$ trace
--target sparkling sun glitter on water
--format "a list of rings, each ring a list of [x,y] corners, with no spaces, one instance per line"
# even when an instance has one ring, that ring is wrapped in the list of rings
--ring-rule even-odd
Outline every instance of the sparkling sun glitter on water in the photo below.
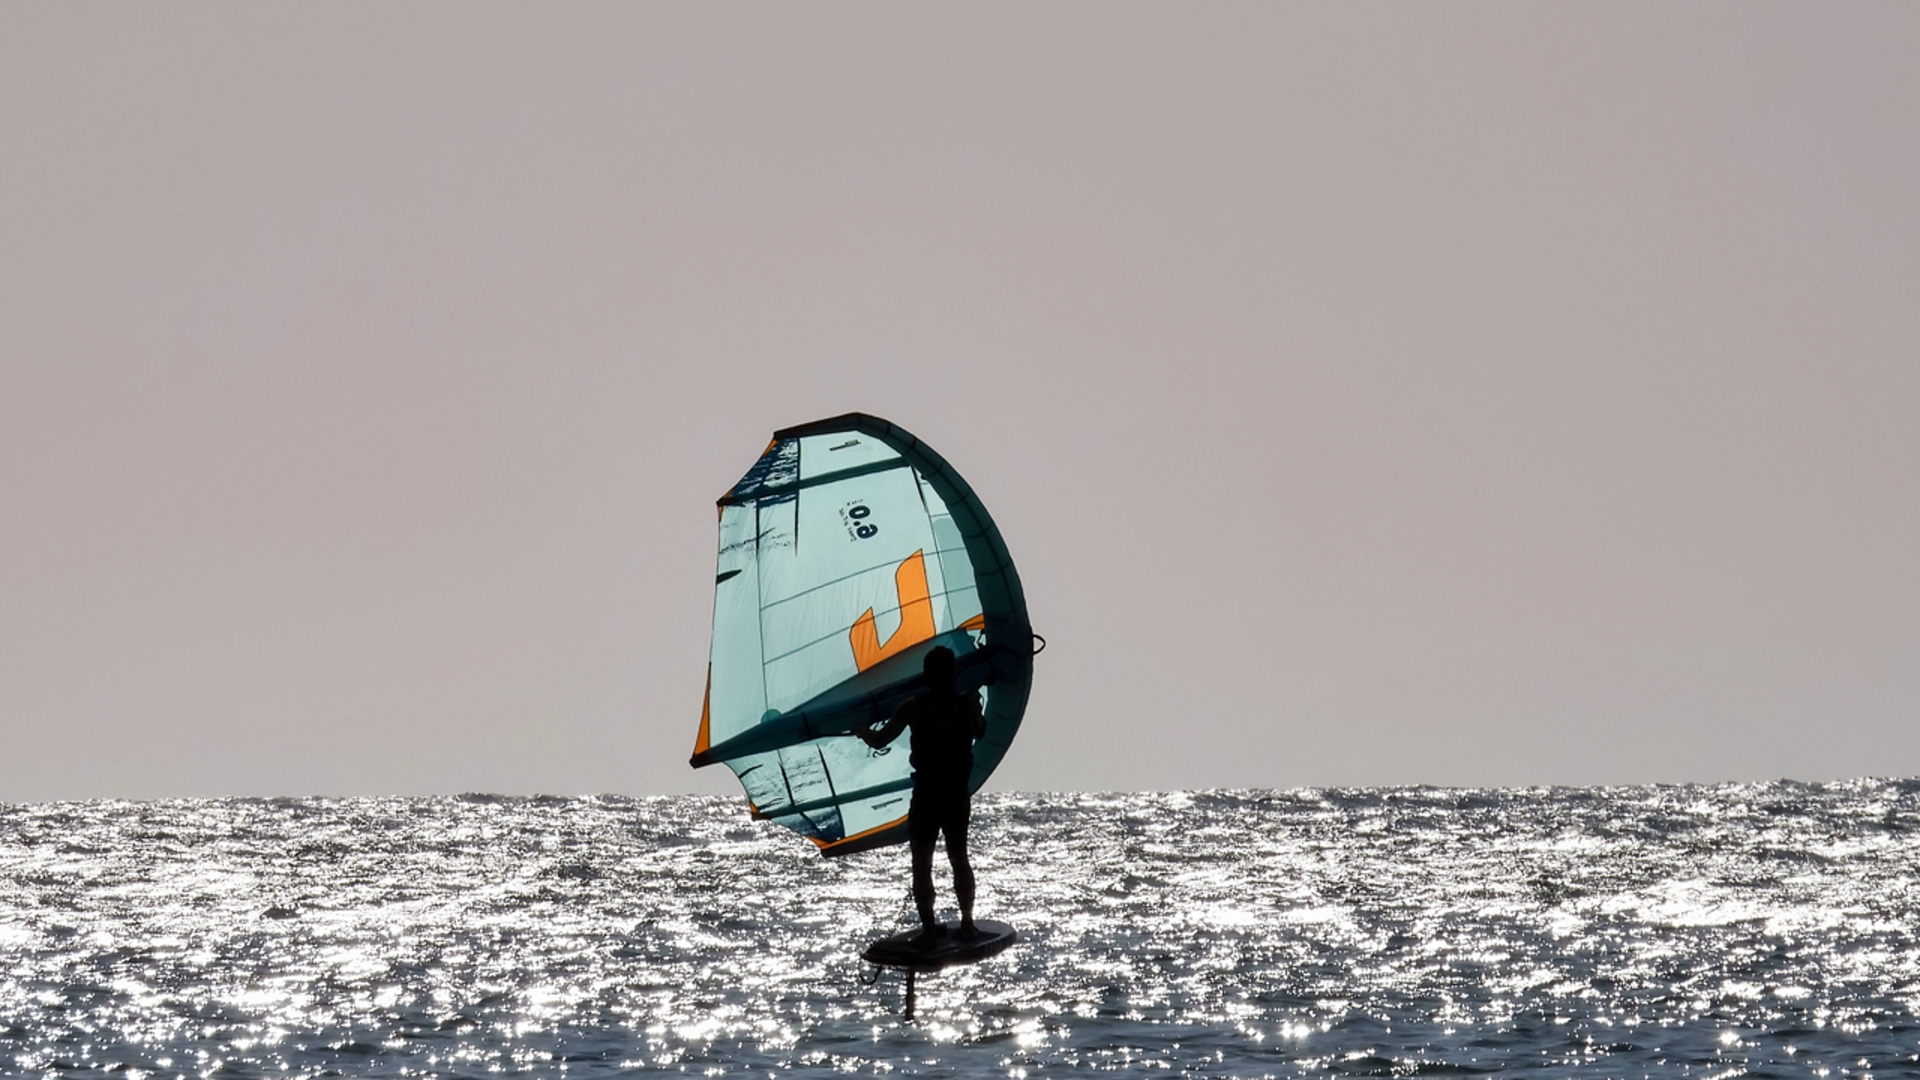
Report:
[[[903,1022],[898,976],[868,984],[859,948],[913,921],[901,848],[826,862],[809,845],[717,798],[243,800],[50,804],[0,807],[0,1074],[12,1076],[219,1077],[411,1077],[837,1074],[1026,1077],[1123,1074],[1236,1076],[1405,1075],[1514,1070],[1537,1076],[1888,1076],[1920,1072],[1920,782],[1495,790],[1385,789],[1106,795],[989,795],[976,801],[980,914],[1016,924],[1022,940],[995,960],[921,980],[915,1021]]]

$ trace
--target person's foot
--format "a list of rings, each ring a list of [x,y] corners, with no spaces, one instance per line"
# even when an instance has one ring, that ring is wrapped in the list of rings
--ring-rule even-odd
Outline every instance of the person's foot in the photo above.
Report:
[[[928,942],[936,940],[945,934],[945,927],[938,923],[928,923],[923,925],[923,929],[916,939],[922,942]]]
[[[960,927],[960,936],[968,939],[977,938],[983,936],[971,918],[963,920]]]

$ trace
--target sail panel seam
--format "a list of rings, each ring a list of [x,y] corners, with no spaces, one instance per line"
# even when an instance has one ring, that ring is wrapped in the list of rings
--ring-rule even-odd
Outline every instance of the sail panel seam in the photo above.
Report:
[[[781,484],[763,486],[748,494],[737,496],[730,493],[718,501],[721,506],[743,505],[793,494],[807,488],[911,466],[905,457],[867,464]]]

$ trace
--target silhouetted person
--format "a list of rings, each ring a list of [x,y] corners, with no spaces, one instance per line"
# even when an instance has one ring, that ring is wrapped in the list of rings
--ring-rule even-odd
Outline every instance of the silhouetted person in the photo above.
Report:
[[[883,727],[858,733],[872,748],[888,746],[904,728],[910,729],[913,788],[908,821],[913,895],[927,938],[941,933],[935,911],[931,861],[937,838],[944,833],[962,919],[962,934],[976,934],[972,911],[976,887],[966,848],[970,811],[970,777],[973,765],[972,743],[984,734],[985,724],[976,692],[956,692],[956,665],[953,651],[937,646],[926,655],[923,667],[928,690],[903,702]]]

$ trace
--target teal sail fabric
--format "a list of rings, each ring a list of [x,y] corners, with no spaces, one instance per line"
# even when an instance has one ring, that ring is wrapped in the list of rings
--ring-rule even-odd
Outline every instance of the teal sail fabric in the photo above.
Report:
[[[966,482],[933,450],[887,420],[855,413],[780,431],[745,476],[720,499],[715,605],[706,699],[691,763],[696,767],[724,762],[738,775],[756,817],[770,819],[811,839],[830,857],[903,841],[912,785],[905,738],[877,751],[850,735],[887,719],[900,702],[925,687],[920,671],[926,651],[943,644],[956,653],[961,688],[981,693],[987,732],[975,745],[971,790],[978,790],[1005,754],[1022,720],[1031,681],[1033,636],[1019,580],[998,529]]]

